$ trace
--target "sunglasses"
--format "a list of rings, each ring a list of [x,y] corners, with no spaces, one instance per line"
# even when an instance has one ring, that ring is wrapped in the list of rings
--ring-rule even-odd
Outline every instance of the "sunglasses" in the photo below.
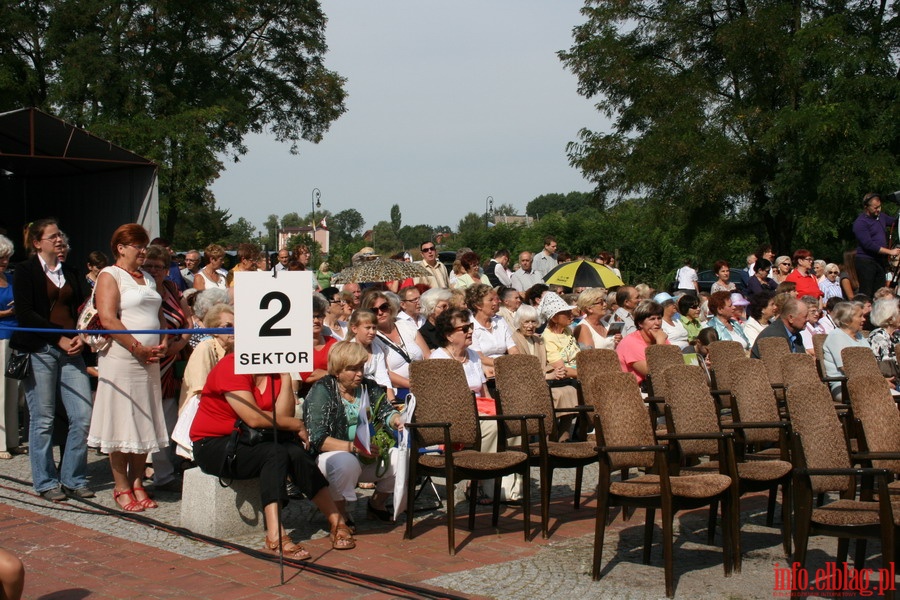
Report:
[[[464,333],[468,333],[470,331],[475,327],[470,323],[462,326],[456,327],[455,326],[454,331],[460,331]]]
[[[385,313],[390,312],[390,308],[388,303],[385,303],[380,305],[371,307],[373,311],[381,313]]]
[[[422,248],[421,251],[424,252],[431,252],[436,250],[436,247],[430,247],[428,248]]]

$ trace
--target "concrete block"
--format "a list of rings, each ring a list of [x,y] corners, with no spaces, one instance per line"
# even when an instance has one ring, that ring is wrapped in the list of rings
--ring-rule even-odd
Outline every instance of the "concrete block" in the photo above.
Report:
[[[227,538],[256,533],[264,532],[264,523],[259,491],[259,479],[241,480],[233,480],[228,488],[220,486],[218,477],[204,473],[198,467],[185,471],[181,505],[181,525],[195,532],[219,538]]]

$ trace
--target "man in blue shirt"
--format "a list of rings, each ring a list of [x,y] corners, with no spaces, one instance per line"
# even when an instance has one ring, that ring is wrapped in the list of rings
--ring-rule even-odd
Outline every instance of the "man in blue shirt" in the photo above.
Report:
[[[890,248],[890,240],[888,240],[888,229],[896,226],[897,219],[888,215],[881,215],[881,197],[876,193],[868,193],[863,200],[863,211],[854,222],[853,231],[859,245],[857,249],[855,263],[859,284],[858,292],[873,298],[875,291],[885,285],[885,278],[886,256],[900,256],[900,248]]]
[[[804,353],[805,349],[800,333],[806,326],[807,322],[808,309],[807,304],[796,298],[790,298],[783,306],[780,318],[768,326],[760,332],[751,350],[751,357],[759,359],[759,339],[773,337],[781,337],[786,339],[792,353]]]

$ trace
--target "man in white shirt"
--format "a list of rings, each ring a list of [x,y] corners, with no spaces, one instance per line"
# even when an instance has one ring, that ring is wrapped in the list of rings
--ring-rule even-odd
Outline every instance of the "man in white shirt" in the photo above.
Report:
[[[286,249],[280,249],[277,255],[277,262],[274,268],[276,272],[277,271],[284,271],[288,270],[288,266],[290,257],[290,252]]]
[[[425,317],[420,314],[420,300],[421,294],[417,288],[412,285],[399,289],[398,294],[401,300],[401,310],[397,316],[397,320],[407,320],[415,324],[417,330],[425,324]]]
[[[543,276],[547,274],[558,265],[556,255],[556,251],[558,246],[555,237],[551,236],[547,236],[544,240],[544,247],[542,251],[533,256],[533,269]]]
[[[520,269],[512,273],[511,277],[512,287],[522,294],[535,284],[544,282],[540,274],[536,272],[532,269],[532,254],[526,250],[519,254],[519,261]]]
[[[445,265],[438,260],[438,255],[436,245],[430,241],[420,243],[420,250],[424,259],[418,263],[422,266],[429,272],[429,276],[425,277],[419,277],[415,279],[416,284],[423,283],[432,288],[449,288],[449,275]]]
[[[201,267],[201,256],[198,250],[192,249],[187,252],[184,259],[185,267],[181,271],[182,276],[187,285],[188,289],[193,287],[194,277]]]

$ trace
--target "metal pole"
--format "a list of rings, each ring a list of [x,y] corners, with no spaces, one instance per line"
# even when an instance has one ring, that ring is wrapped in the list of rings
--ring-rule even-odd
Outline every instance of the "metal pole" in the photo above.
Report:
[[[312,223],[312,230],[311,237],[314,244],[316,240],[315,236],[316,232],[316,219],[315,210],[317,207],[321,207],[320,196],[321,198],[321,191],[317,188],[313,188],[312,193],[311,205]]]
[[[493,211],[493,200],[492,196],[488,196],[486,199],[485,222],[485,227],[488,228],[489,218],[490,213]]]

